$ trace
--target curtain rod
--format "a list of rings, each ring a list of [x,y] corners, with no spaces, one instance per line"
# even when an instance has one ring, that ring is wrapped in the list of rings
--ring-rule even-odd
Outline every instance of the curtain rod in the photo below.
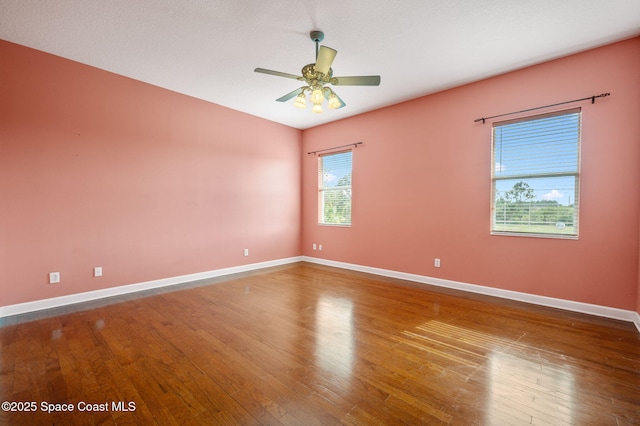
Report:
[[[561,105],[571,103],[578,102],[590,99],[592,104],[595,103],[595,99],[598,98],[605,97],[610,95],[610,93],[604,93],[599,95],[595,95],[579,99],[568,101],[558,103],[539,107],[532,108],[514,112],[497,115],[489,117],[478,118],[473,122],[478,122],[482,121],[483,124],[485,124],[485,121],[489,119],[501,117],[540,109]]]
[[[314,154],[314,155],[321,152],[329,151],[341,148],[352,146],[356,147],[361,144],[363,144],[363,142],[358,142],[349,144],[346,145],[338,146],[330,148],[314,151],[308,152],[308,154]]]

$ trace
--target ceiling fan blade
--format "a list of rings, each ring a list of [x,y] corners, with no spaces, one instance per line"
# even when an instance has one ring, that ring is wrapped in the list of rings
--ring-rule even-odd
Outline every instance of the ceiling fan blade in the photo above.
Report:
[[[367,86],[378,86],[380,83],[380,76],[349,76],[345,77],[336,77],[332,78],[331,84],[336,85],[344,85]]]
[[[276,101],[281,102],[285,102],[298,95],[302,92],[304,88],[302,87],[301,87],[277,99],[276,100]]]
[[[255,72],[267,74],[277,76],[289,78],[294,79],[298,79],[301,77],[299,76],[287,73],[260,68],[255,68]]]
[[[315,71],[327,75],[332,63],[337,53],[337,51],[331,48],[321,45],[316,60]]]

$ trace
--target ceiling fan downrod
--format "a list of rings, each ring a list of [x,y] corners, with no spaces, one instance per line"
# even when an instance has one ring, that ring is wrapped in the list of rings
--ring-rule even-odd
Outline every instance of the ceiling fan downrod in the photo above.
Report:
[[[315,42],[316,48],[316,61],[318,56],[319,50],[319,43],[323,41],[324,37],[324,33],[321,31],[315,30],[310,32],[310,36],[311,40]]]

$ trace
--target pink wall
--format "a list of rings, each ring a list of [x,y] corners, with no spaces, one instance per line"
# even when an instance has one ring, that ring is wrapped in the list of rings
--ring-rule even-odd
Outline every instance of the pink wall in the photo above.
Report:
[[[640,37],[623,42],[514,72],[302,132],[198,100],[6,42],[0,42],[0,239],[0,306],[256,262],[305,255],[625,309],[640,311],[640,124]],[[489,236],[490,172],[490,124],[474,124],[474,118],[601,93],[610,91],[613,96],[583,105],[581,236],[579,241]],[[305,152],[363,140],[364,144],[355,150],[353,225],[350,229],[317,226],[317,158]],[[47,284],[47,273],[60,270],[63,281],[57,285]],[[91,277],[93,266],[103,266],[105,277]],[[323,244],[323,252],[310,250],[313,242]],[[442,268],[433,268],[434,257],[442,258]],[[249,248],[251,256],[242,257],[244,247]]]
[[[640,37],[528,68],[304,131],[304,152],[360,141],[365,143],[354,151],[352,228],[321,227],[317,225],[317,157],[303,154],[303,255],[546,296],[631,310],[640,309],[639,289],[640,159]],[[491,124],[474,124],[474,119],[598,94],[611,91],[611,96],[595,102],[582,102],[583,111],[580,237],[578,241],[498,236],[490,236],[490,178]],[[323,251],[311,251],[312,243],[323,243]],[[433,268],[435,257],[442,259],[442,268]]]
[[[300,179],[301,131],[0,40],[0,240],[0,306],[246,264],[300,255]],[[48,285],[48,272],[59,271],[63,281],[56,285]],[[93,266],[103,266],[103,278],[92,278]],[[243,248],[250,248],[250,257],[243,257]]]

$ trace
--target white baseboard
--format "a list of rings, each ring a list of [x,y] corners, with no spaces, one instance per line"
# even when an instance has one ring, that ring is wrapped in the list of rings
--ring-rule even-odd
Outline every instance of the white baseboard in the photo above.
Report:
[[[0,318],[79,303],[115,296],[186,283],[206,279],[214,278],[237,273],[245,272],[293,263],[302,261],[302,257],[287,258],[244,265],[174,277],[120,286],[40,300],[5,306],[0,307]]]
[[[308,262],[362,272],[409,281],[492,296],[560,309],[619,320],[633,322],[640,333],[640,316],[637,312],[604,306],[572,301],[489,287],[443,279],[407,273],[323,259],[303,256],[302,260]]]
[[[419,275],[305,256],[293,257],[245,265],[156,280],[52,298],[5,306],[0,306],[0,318],[100,299],[110,297],[181,284],[239,273],[246,272],[303,261],[376,275],[476,293],[545,306],[614,319],[633,322],[640,333],[640,314],[636,312],[614,308],[512,291]]]

